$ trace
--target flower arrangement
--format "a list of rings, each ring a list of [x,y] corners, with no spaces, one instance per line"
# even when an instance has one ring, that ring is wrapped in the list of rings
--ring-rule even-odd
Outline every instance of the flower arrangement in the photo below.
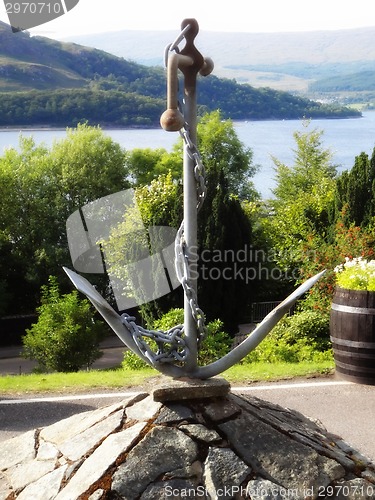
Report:
[[[375,291],[375,260],[367,260],[361,257],[350,259],[346,256],[345,263],[336,266],[334,270],[336,274],[336,282],[339,287],[347,289],[370,291]]]

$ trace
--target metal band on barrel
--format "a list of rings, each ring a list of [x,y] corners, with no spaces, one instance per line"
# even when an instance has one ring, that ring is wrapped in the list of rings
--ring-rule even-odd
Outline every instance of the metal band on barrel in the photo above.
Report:
[[[375,308],[370,308],[360,307],[350,306],[339,304],[333,303],[331,307],[331,309],[336,311],[354,314],[375,315]]]

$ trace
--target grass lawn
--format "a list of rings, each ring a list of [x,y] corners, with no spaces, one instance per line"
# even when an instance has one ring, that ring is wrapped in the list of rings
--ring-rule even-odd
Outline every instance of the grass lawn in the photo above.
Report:
[[[0,396],[13,396],[37,393],[77,393],[99,391],[112,391],[152,387],[160,376],[158,372],[150,368],[136,370],[122,369],[81,371],[77,373],[32,374],[5,376],[0,376]],[[307,377],[322,376],[333,373],[334,367],[333,360],[317,363],[310,362],[298,363],[256,363],[240,365],[236,365],[222,374],[232,385],[245,385],[262,381],[270,381],[290,379],[296,377]]]

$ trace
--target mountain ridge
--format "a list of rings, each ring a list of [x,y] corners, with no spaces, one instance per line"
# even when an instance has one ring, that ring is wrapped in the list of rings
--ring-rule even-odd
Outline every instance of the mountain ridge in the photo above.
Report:
[[[232,32],[219,32],[211,31],[199,33],[196,44],[203,54],[218,60],[220,65],[237,64],[239,59],[245,64],[264,63],[271,63],[302,60],[308,62],[332,62],[366,60],[375,60],[375,48],[373,42],[375,35],[375,27],[353,29],[301,32],[256,33]],[[163,47],[172,42],[178,33],[170,30],[164,31],[121,30],[119,31],[66,37],[62,40],[80,42],[85,41],[85,45],[101,49],[122,57],[138,60],[143,56],[163,59],[163,54],[155,47]],[[132,45],[132,52],[125,47],[136,41],[137,45]],[[141,40],[147,40],[147,43],[140,43]],[[160,40],[160,43],[153,43]]]
[[[373,42],[375,38],[375,27],[325,31],[270,33],[258,33],[200,32],[197,39],[197,45],[203,54],[212,58],[215,64],[215,74],[220,77],[235,78],[238,82],[249,83],[256,87],[269,86],[278,90],[295,91],[307,91],[310,82],[331,76],[330,67],[335,64],[341,65],[341,74],[349,74],[354,63],[362,62],[362,70],[375,69],[375,46]],[[177,31],[152,31],[124,30],[120,31],[67,37],[66,40],[98,48],[145,65],[163,65],[163,54],[158,47],[164,47],[176,38]],[[322,75],[313,75],[307,78],[301,74],[293,73],[264,70],[265,65],[289,66],[293,63],[302,63],[306,66],[315,65],[326,72]]]

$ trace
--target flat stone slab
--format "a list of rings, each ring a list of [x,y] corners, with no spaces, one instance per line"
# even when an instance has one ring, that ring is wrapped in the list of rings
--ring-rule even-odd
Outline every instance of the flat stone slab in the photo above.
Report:
[[[152,394],[154,401],[161,402],[200,399],[222,397],[227,396],[230,390],[230,385],[228,381],[222,378],[217,377],[205,380],[190,378],[170,379],[166,378],[153,390]]]

